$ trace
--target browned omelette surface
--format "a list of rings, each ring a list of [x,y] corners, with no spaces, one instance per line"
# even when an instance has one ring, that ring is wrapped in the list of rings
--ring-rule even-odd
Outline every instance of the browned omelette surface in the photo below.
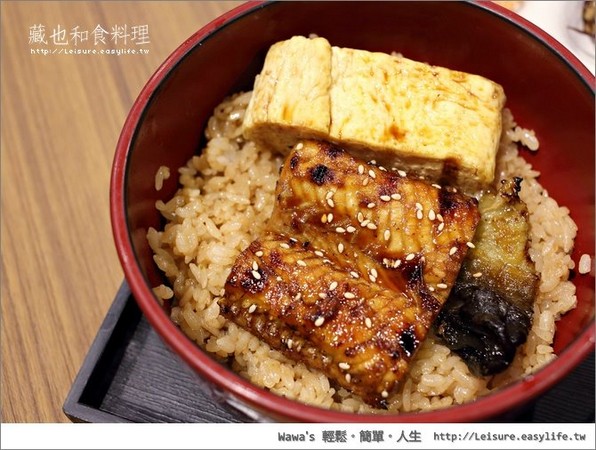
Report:
[[[284,163],[277,186],[275,208],[266,233],[238,257],[225,285],[226,294],[220,302],[222,314],[295,360],[322,371],[338,384],[360,396],[370,404],[380,407],[406,372],[410,362],[452,287],[479,220],[476,200],[425,181],[410,178],[403,172],[389,170],[355,159],[339,148],[323,142],[309,141],[297,145]]]

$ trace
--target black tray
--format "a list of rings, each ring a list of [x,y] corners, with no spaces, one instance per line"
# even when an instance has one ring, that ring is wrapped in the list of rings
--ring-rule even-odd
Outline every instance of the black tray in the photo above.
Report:
[[[251,422],[249,418],[236,410],[213,399],[202,387],[202,382],[194,372],[163,343],[142,314],[125,281],[120,288],[112,305],[86,357],[63,406],[64,413],[74,422]]]
[[[174,422],[199,423],[252,422],[251,418],[231,407],[215,400],[203,386],[202,380],[164,344],[145,319],[130,292],[128,285],[124,281],[88,353],[63,406],[64,413],[74,422]],[[514,418],[505,420],[520,422],[593,423],[594,419],[595,394],[594,389],[594,353],[589,357],[564,380]]]

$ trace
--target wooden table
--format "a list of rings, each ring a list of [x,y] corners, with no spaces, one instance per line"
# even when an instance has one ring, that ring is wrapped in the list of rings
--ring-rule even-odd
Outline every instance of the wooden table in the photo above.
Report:
[[[1,9],[1,259],[2,422],[68,422],[61,406],[123,278],[122,272],[112,239],[108,200],[111,164],[118,136],[127,114],[141,88],[162,61],[183,41],[208,22],[241,2],[2,2]],[[149,50],[147,54],[67,54],[68,49],[107,49],[111,48]],[[45,49],[53,54],[40,54]]]

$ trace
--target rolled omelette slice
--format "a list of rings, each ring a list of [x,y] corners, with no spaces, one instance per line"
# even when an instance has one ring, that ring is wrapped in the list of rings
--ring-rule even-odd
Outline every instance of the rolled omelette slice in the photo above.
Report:
[[[502,86],[481,76],[431,65],[398,56],[377,52],[331,46],[326,39],[296,36],[272,45],[267,55],[262,70],[255,80],[253,94],[243,122],[244,136],[263,146],[287,153],[299,140],[312,138],[334,142],[364,160],[375,159],[381,164],[406,166],[432,180],[474,190],[491,183],[494,177],[495,163],[502,126],[501,114],[506,99]]]

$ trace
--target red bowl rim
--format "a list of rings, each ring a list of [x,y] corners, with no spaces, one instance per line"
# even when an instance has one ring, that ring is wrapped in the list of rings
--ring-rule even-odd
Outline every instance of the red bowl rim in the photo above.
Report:
[[[204,352],[179,329],[164,312],[156,300],[139,266],[134,253],[126,218],[125,199],[126,174],[128,163],[128,152],[132,145],[137,127],[145,109],[162,81],[181,59],[199,43],[227,24],[257,9],[265,7],[272,3],[258,1],[242,4],[210,22],[181,44],[160,66],[145,85],[132,107],[123,127],[116,149],[112,169],[110,189],[110,211],[113,235],[119,258],[127,281],[136,300],[147,319],[165,342],[192,368],[204,378],[214,383],[237,399],[265,414],[277,418],[297,422],[470,422],[486,420],[505,413],[548,390],[556,380],[560,380],[594,350],[596,326],[593,322],[584,329],[576,340],[557,357],[558,364],[550,363],[535,373],[497,391],[486,397],[482,397],[472,402],[443,409],[426,412],[391,414],[357,414],[325,409],[300,403],[277,395],[257,386],[226,368]],[[588,86],[594,86],[594,75],[565,47],[545,32],[520,16],[492,2],[482,2],[470,5],[487,10],[525,31],[535,39],[544,43],[562,58]]]

